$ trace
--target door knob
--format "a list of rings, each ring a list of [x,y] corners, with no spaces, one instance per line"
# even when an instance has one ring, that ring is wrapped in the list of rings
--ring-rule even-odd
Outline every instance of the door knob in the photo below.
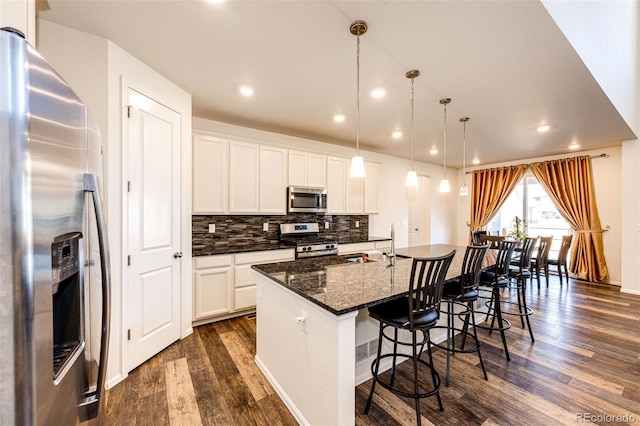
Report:
[[[173,255],[174,258],[181,258],[183,256],[182,252],[175,252]]]

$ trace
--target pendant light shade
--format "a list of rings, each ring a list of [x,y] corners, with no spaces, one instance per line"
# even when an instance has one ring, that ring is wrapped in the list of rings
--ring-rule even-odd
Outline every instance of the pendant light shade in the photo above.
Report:
[[[413,130],[414,106],[414,79],[418,77],[421,73],[417,70],[411,70],[406,73],[407,78],[411,79],[410,106],[410,169],[407,175],[405,185],[407,187],[417,187],[418,185],[417,173],[415,172],[413,162],[413,152],[414,134]]]
[[[446,177],[446,147],[447,143],[446,136],[447,107],[447,105],[453,100],[450,98],[444,98],[439,101],[443,105],[444,109],[443,132],[443,178],[440,183],[439,193],[440,192],[446,193],[450,192],[450,187],[449,182]]]
[[[357,100],[356,109],[356,152],[354,157],[352,157],[350,171],[350,177],[355,178],[365,177],[365,170],[363,157],[361,156],[359,151],[360,131],[360,125],[359,121],[360,111],[360,36],[366,33],[368,28],[366,22],[358,20],[352,23],[350,27],[350,33],[356,36],[357,42],[357,53],[356,70],[357,68],[356,83]]]
[[[469,191],[468,187],[466,184],[466,134],[467,136],[466,127],[468,120],[469,122],[469,117],[462,117],[459,121],[463,123],[463,171],[462,169],[463,177],[463,182],[460,187],[459,196],[469,196]]]
[[[417,187],[418,185],[418,181],[417,174],[414,170],[410,170],[407,174],[405,184],[406,187]]]

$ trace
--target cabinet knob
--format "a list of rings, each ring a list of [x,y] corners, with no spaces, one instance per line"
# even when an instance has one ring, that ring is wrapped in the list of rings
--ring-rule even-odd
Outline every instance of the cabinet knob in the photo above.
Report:
[[[173,255],[174,258],[182,258],[183,255],[182,252],[175,252]]]

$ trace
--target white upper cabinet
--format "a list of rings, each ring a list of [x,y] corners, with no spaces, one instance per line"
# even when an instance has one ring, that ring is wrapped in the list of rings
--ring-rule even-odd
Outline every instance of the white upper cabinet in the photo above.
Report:
[[[289,151],[289,172],[288,185],[293,186],[301,186],[325,188],[327,185],[326,173],[327,167],[327,157],[323,155],[294,151]]]
[[[365,162],[365,171],[366,175],[364,183],[364,203],[365,213],[370,214],[376,214],[380,211],[378,210],[379,178],[379,170],[380,166],[379,163]]]
[[[347,171],[347,164],[348,160],[344,158],[334,157],[327,157],[327,187],[328,214],[342,214],[346,213],[347,183],[348,176]]]
[[[260,146],[260,161],[259,168],[260,172],[259,187],[259,209],[261,212],[275,214],[286,214],[286,180],[287,161],[286,157],[287,151],[283,149],[266,146]]]
[[[208,214],[227,213],[228,207],[228,141],[214,137],[199,135],[194,135],[193,142],[193,214]]]
[[[360,214],[364,213],[364,180],[367,178],[354,178],[348,177],[346,182],[347,184],[347,213],[352,214]],[[350,170],[351,164],[351,160],[348,159],[347,170]]]
[[[260,212],[259,205],[260,172],[259,168],[260,160],[260,146],[256,144],[233,141],[230,141],[229,146],[229,213],[246,213],[248,214]]]

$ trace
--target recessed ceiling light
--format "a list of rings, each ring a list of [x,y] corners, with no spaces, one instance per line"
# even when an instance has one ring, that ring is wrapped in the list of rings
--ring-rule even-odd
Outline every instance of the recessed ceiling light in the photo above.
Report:
[[[580,148],[580,144],[576,143],[571,143],[573,144],[569,145],[569,149],[574,150]]]
[[[438,149],[437,148],[433,148],[430,150],[430,154],[432,155],[436,155],[438,153]]]
[[[385,91],[385,90],[380,88],[376,88],[371,91],[371,96],[374,98],[379,98],[377,99],[384,97],[386,92]]]
[[[402,137],[402,135],[403,135],[401,131],[395,131],[392,133],[392,137],[395,139],[398,139]]]
[[[248,97],[252,96],[254,94],[254,90],[251,87],[247,86],[242,86],[240,89],[240,93],[245,96]]]
[[[538,132],[548,132],[546,131],[550,130],[551,127],[552,126],[544,124],[546,125],[540,125],[537,129]]]
[[[476,158],[475,159],[474,158],[472,162],[475,166],[475,164],[479,164],[480,162],[480,160]]]
[[[340,123],[345,121],[345,116],[341,114],[335,114],[333,118],[334,121]]]

